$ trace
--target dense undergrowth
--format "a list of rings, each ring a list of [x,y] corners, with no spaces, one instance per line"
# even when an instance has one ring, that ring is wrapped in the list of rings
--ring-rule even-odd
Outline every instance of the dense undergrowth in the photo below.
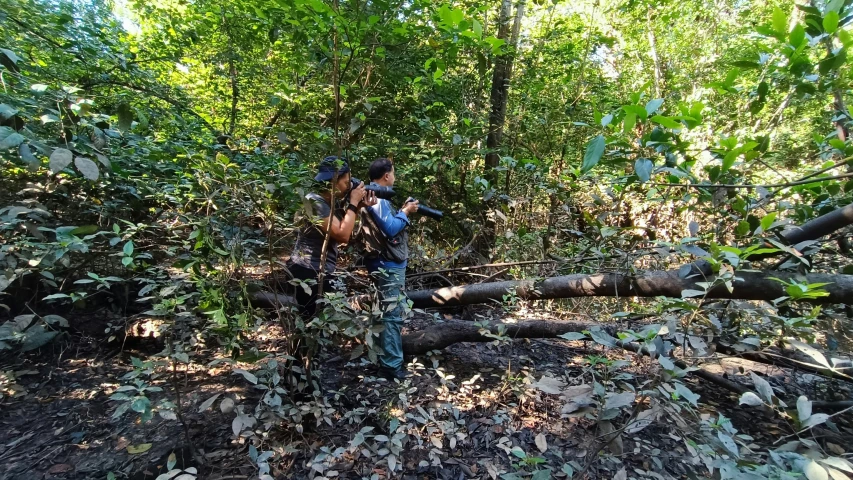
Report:
[[[125,371],[103,391],[112,419],[140,429],[170,421],[193,463],[167,459],[166,478],[203,478],[211,464],[197,444],[196,415],[218,405],[228,438],[253,477],[386,477],[441,471],[460,456],[455,447],[476,451],[473,422],[489,426],[489,460],[469,475],[483,478],[628,477],[622,444],[663,425],[675,432],[688,470],[679,472],[659,451],[643,472],[729,478],[843,478],[853,471],[844,439],[850,439],[849,409],[820,412],[811,402],[843,400],[818,390],[786,389],[750,372],[740,408],[754,408],[779,426],[779,441],[744,434],[719,409],[710,409],[689,379],[719,343],[739,353],[761,350],[795,357],[832,380],[812,380],[831,390],[849,380],[850,320],[842,305],[814,306],[825,294],[821,285],[796,280],[786,284],[786,296],[767,302],[709,301],[706,292],[733,283],[742,269],[850,274],[849,228],[794,245],[785,244],[786,230],[851,204],[847,46],[848,1],[809,5],[729,5],[719,14],[703,2],[530,5],[520,40],[498,36],[496,4],[417,2],[394,9],[389,3],[312,2],[128,5],[122,23],[109,4],[3,0],[0,15],[0,319],[2,409],[28,393],[12,358],[25,351],[24,361],[82,334],[86,319],[98,316],[97,349],[120,352],[143,323],[157,350],[131,359],[112,355]],[[369,369],[376,356],[369,309],[353,308],[350,297],[373,294],[356,266],[358,246],[350,246],[334,292],[317,318],[301,320],[287,307],[257,309],[257,291],[283,291],[289,282],[282,270],[317,160],[330,152],[347,154],[355,166],[392,153],[399,168],[400,190],[448,212],[445,222],[414,221],[412,272],[452,271],[411,278],[411,288],[560,274],[665,270],[701,260],[710,265],[710,276],[679,298],[527,301],[508,290],[494,311],[408,312],[414,329],[462,315],[479,322],[578,315],[619,328],[564,334],[562,344],[587,352],[571,365],[509,365],[494,379],[456,378],[438,351],[408,366],[430,381],[377,387]],[[579,424],[593,442],[575,459],[561,458],[543,437],[524,440],[518,418],[558,408],[537,421]],[[516,62],[502,146],[487,148],[485,138],[492,130],[488,79],[508,55]],[[205,369],[246,380],[239,395],[218,391],[203,399],[186,384]],[[486,352],[512,359],[515,342],[498,331]],[[534,261],[543,265],[516,264],[472,274],[453,267],[488,262]],[[358,393],[329,385],[342,363],[365,374],[345,374]],[[96,478],[135,478],[137,463]],[[717,31],[697,32],[694,19],[711,15]],[[625,358],[620,341],[653,355]],[[695,40],[714,55],[683,56]],[[654,72],[635,71],[634,57]]]

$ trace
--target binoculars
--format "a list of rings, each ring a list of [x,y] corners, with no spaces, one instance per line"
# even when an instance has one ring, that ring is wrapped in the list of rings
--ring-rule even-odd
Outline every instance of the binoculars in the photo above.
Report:
[[[372,192],[379,198],[389,200],[393,198],[397,193],[390,187],[365,184],[365,190]],[[441,220],[443,217],[443,212],[429,207],[423,204],[419,204],[417,213],[419,213],[436,220]],[[351,184],[352,188],[355,188],[362,184],[363,182],[357,178],[351,176]],[[410,197],[405,203],[406,203],[416,200]]]

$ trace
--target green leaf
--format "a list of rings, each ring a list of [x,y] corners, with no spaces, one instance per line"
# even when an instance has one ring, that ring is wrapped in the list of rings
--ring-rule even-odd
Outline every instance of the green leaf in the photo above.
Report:
[[[19,147],[19,153],[23,162],[27,164],[31,171],[36,170],[41,163],[38,158],[34,156],[30,147],[29,144],[23,143]]]
[[[574,341],[586,339],[586,335],[582,333],[578,332],[568,332],[557,336],[560,338],[571,341]]]
[[[475,34],[477,38],[481,38],[483,33],[483,29],[482,25],[478,20],[474,19],[473,22],[472,26],[472,30]]]
[[[98,231],[99,227],[96,225],[86,225],[75,228],[69,232],[69,234],[77,236],[94,234]]]
[[[761,228],[763,232],[766,232],[774,222],[777,216],[778,212],[771,212],[771,213],[763,217],[760,223]]]
[[[134,245],[132,241],[127,241],[123,247],[123,251],[124,255],[129,257],[133,254],[134,250]]]
[[[827,3],[826,12],[835,12],[840,14],[842,10],[846,0],[831,0]]]
[[[151,443],[144,443],[146,444],[132,445],[127,445],[127,452],[132,455],[135,455],[144,453],[151,449],[152,445]]]
[[[20,145],[24,142],[25,138],[21,134],[17,133],[12,133],[12,134],[3,139],[0,143],[0,151],[3,151],[18,147]]]
[[[775,6],[772,16],[772,27],[774,31],[778,35],[784,38],[785,34],[787,31],[788,15],[780,8]]]
[[[797,407],[798,419],[801,423],[804,422],[810,418],[812,414],[812,402],[805,396],[800,396],[797,401],[796,405]]]
[[[73,155],[71,151],[63,148],[57,148],[50,156],[50,160],[49,164],[50,170],[53,174],[59,173],[72,163],[73,159]]]
[[[143,413],[150,409],[150,404],[151,404],[150,400],[146,397],[142,396],[137,396],[131,404],[131,409],[136,412]]]
[[[808,480],[828,480],[829,478],[827,471],[814,460],[810,460],[803,468],[803,472]]]
[[[746,392],[741,396],[739,401],[739,405],[758,406],[765,404],[760,397],[753,392]]]
[[[623,134],[627,135],[631,134],[633,130],[636,123],[637,118],[636,114],[632,113],[628,113],[625,117],[623,123]]]
[[[657,111],[663,103],[665,101],[662,99],[653,99],[646,104],[645,109],[648,115],[651,115]]]
[[[26,337],[23,342],[20,350],[24,352],[39,348],[51,341],[59,333],[55,331],[46,331],[42,325],[38,325],[31,328],[26,332]]]
[[[674,129],[680,129],[684,126],[679,122],[669,117],[658,115],[656,115],[651,118],[652,122],[659,124],[667,128]]]
[[[598,164],[605,150],[605,140],[603,136],[598,135],[587,144],[583,161],[581,172],[585,173],[589,171]]]
[[[625,105],[621,108],[627,113],[632,113],[639,118],[644,120],[648,118],[648,114],[647,109],[643,107],[638,105]]]
[[[789,37],[789,42],[795,49],[800,47],[803,43],[805,39],[805,30],[802,25],[798,24],[791,31]]]
[[[519,447],[514,447],[511,449],[511,453],[516,457],[521,459],[525,459],[527,456],[525,452]]]
[[[99,177],[99,170],[96,164],[92,160],[82,157],[76,157],[74,161],[77,168],[84,177],[89,180],[97,180]]]
[[[835,33],[838,28],[839,24],[839,14],[835,11],[829,11],[824,17],[822,21],[823,28],[826,33],[831,35],[831,34]]]
[[[636,174],[641,182],[646,182],[650,179],[654,166],[653,162],[651,160],[644,158],[640,158],[635,161],[634,169]]]

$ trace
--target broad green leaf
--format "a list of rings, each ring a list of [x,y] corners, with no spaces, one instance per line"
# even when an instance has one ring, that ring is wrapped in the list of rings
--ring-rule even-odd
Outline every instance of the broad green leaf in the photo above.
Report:
[[[133,254],[134,250],[134,245],[132,241],[129,241],[124,244],[123,248],[123,252],[125,256],[130,256]]]
[[[63,148],[57,148],[50,156],[49,166],[52,173],[55,174],[59,173],[72,163],[73,159],[73,155],[71,151]]]
[[[647,112],[647,115],[651,115],[655,113],[660,107],[663,104],[664,100],[659,98],[660,99],[653,99],[648,102],[645,107],[645,111]]]
[[[643,107],[638,105],[625,105],[621,108],[627,113],[633,113],[635,116],[644,120],[648,118],[648,114],[647,110]]]
[[[805,39],[805,30],[802,25],[798,24],[791,31],[789,38],[790,43],[795,49],[800,47],[803,43]]]
[[[131,409],[136,412],[143,413],[150,409],[151,404],[150,400],[146,397],[142,396],[137,396],[131,404]]]
[[[822,424],[829,419],[829,414],[818,413],[810,416],[806,421],[802,423],[803,428],[806,429]]]
[[[20,145],[24,142],[25,138],[20,134],[16,132],[8,136],[1,141],[0,142],[0,151],[3,151],[18,147]]]
[[[823,17],[822,23],[824,30],[827,34],[831,34],[835,33],[838,28],[839,24],[839,14],[835,11],[830,11]],[[796,47],[800,45],[795,45]]]
[[[804,422],[810,418],[812,413],[812,402],[805,396],[800,396],[797,401],[796,406],[797,406],[798,418],[801,423]]]
[[[697,297],[704,296],[706,292],[704,291],[693,289],[685,289],[681,291],[682,298],[692,298]]]
[[[780,8],[775,6],[772,16],[772,27],[775,32],[779,36],[784,37],[787,31],[788,15]]]
[[[583,161],[581,172],[585,173],[589,171],[598,164],[605,150],[605,140],[603,136],[598,135],[587,144]]]
[[[832,368],[830,364],[826,358],[821,352],[807,344],[795,339],[789,339],[788,342],[793,346],[802,352],[808,355],[816,361],[821,365],[827,368]]]
[[[209,409],[221,394],[217,393],[206,400],[200,405],[198,409],[198,413],[201,413]]]
[[[679,382],[675,382],[675,389],[677,393],[678,393],[680,397],[685,399],[694,406],[698,406],[698,400],[700,399],[700,395],[693,392],[686,386]]]
[[[143,443],[145,444],[132,445],[128,445],[127,448],[128,454],[135,455],[144,453],[151,449],[152,445],[151,443]]]
[[[683,125],[679,122],[669,117],[658,115],[656,115],[651,118],[652,122],[659,124],[667,128],[674,129],[682,129]]]
[[[759,396],[752,392],[746,392],[741,396],[739,401],[739,405],[758,406],[765,404]]]
[[[258,378],[253,374],[245,370],[241,369],[235,369],[232,374],[239,374],[243,376],[246,380],[253,384],[257,384],[258,382]]]
[[[829,479],[827,471],[821,466],[813,460],[809,460],[803,468],[803,472],[808,480],[827,480]]]
[[[86,179],[91,180],[97,180],[99,177],[99,170],[96,164],[92,160],[82,157],[76,157],[74,161],[77,168]]]
[[[560,338],[571,341],[575,341],[582,340],[587,338],[585,334],[578,332],[568,332],[557,336]]]
[[[32,152],[32,151],[28,143],[22,143],[19,148],[19,153],[23,162],[27,164],[31,171],[37,169],[41,162],[39,160]]]
[[[749,372],[757,391],[764,401],[769,404],[773,404],[773,399],[775,395],[770,384],[766,380],[752,372]]]
[[[654,166],[651,160],[644,158],[640,158],[635,161],[634,169],[636,174],[641,182],[646,182],[650,179]]]
[[[840,14],[846,0],[831,0],[827,3],[826,12],[835,12]]]
[[[739,457],[739,449],[737,445],[733,439],[728,435],[724,434],[722,431],[718,431],[717,436],[720,441],[727,450],[732,453],[735,457]]]
[[[483,33],[483,29],[482,25],[478,20],[474,19],[473,22],[472,26],[472,30],[475,34],[477,38],[481,38]]]
[[[521,448],[516,446],[511,449],[511,453],[516,457],[522,459],[526,459],[527,455]]]
[[[623,134],[627,135],[631,134],[633,130],[636,123],[637,118],[636,114],[632,113],[627,113],[623,121]]]
[[[0,122],[4,122],[9,119],[17,115],[18,111],[9,105],[7,104],[0,104]]]
[[[55,331],[48,331],[41,325],[37,325],[26,331],[26,336],[21,346],[21,351],[25,352],[39,348],[51,341],[59,333]]]
[[[767,231],[776,219],[778,212],[771,212],[771,213],[763,217],[760,223],[761,228],[763,232]]]

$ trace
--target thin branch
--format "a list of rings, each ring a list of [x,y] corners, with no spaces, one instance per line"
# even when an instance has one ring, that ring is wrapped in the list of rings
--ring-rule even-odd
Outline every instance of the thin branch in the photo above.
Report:
[[[834,176],[812,179],[808,179],[792,182],[772,184],[681,184],[658,182],[647,182],[642,185],[660,186],[682,188],[726,188],[739,189],[789,187],[823,182],[824,181],[844,179],[853,177],[853,172]],[[614,182],[612,185],[621,185],[621,183]]]

